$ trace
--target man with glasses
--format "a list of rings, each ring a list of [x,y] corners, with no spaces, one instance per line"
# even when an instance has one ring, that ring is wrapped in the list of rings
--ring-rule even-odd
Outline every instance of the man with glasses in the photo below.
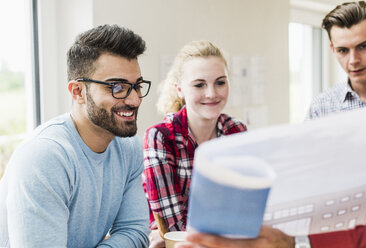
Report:
[[[38,127],[30,138],[25,141],[15,152],[0,183],[0,247],[148,247],[148,205],[142,189],[141,174],[143,170],[142,146],[139,138],[135,136],[137,129],[136,124],[137,112],[142,100],[149,92],[150,82],[142,78],[137,58],[145,49],[145,42],[130,30],[114,25],[103,25],[80,34],[68,52],[68,89],[73,99],[72,112],[58,117]]]

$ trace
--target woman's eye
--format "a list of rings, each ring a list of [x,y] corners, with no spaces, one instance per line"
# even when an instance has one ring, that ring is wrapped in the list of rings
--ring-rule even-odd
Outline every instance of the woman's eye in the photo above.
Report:
[[[226,83],[226,81],[217,81],[217,84],[220,85],[225,85]]]
[[[200,84],[196,84],[193,86],[197,88],[201,88],[205,85],[202,83],[198,83]]]

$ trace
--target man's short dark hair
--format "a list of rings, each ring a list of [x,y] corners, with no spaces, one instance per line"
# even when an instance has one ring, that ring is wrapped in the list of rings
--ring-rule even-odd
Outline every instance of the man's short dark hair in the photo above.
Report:
[[[322,23],[322,27],[327,31],[330,41],[331,37],[330,31],[333,26],[337,26],[343,28],[349,28],[352,26],[357,24],[366,19],[366,5],[365,1],[359,1],[357,2],[347,2],[339,5],[329,13],[325,17]]]
[[[126,28],[115,25],[103,25],[91,29],[78,35],[74,43],[69,50],[67,54],[68,78],[69,81],[81,77],[88,77],[95,69],[92,64],[97,60],[102,53],[109,53],[121,56],[129,60],[135,59],[145,51],[146,47],[144,40],[138,35]]]

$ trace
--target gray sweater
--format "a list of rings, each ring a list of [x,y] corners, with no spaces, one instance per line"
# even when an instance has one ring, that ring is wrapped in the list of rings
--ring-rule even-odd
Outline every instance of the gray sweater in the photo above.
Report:
[[[91,247],[148,247],[148,209],[147,202],[142,189],[141,176],[143,165],[142,146],[138,137],[126,138],[115,138],[104,153],[95,153],[85,144],[79,135],[68,113],[54,119],[37,128],[31,137],[26,140],[14,153],[8,165],[4,177],[0,182],[0,247]],[[103,240],[108,231],[111,235],[109,239]]]

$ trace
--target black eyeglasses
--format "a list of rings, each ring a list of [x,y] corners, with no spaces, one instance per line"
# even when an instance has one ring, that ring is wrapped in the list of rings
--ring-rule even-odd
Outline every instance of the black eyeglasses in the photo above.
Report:
[[[117,99],[123,99],[128,97],[132,90],[133,89],[135,90],[139,98],[142,98],[148,95],[150,89],[151,83],[152,82],[144,80],[141,78],[139,78],[136,83],[131,83],[124,79],[109,79],[108,82],[100,81],[87,78],[79,78],[75,81],[82,82],[89,82],[106,85],[110,86],[112,90],[112,96]]]

